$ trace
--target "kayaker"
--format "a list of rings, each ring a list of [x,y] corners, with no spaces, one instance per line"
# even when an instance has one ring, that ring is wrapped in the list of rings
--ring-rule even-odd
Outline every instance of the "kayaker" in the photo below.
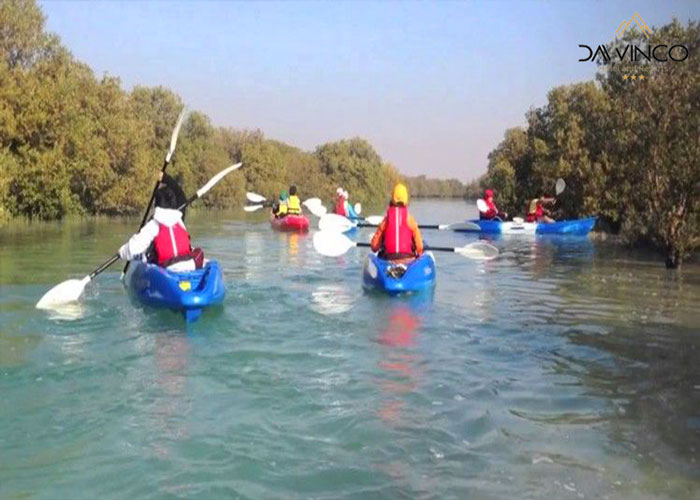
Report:
[[[380,224],[372,239],[370,244],[372,251],[379,252],[382,259],[397,261],[410,261],[423,253],[423,243],[421,233],[415,220],[408,212],[408,189],[400,183],[394,187],[390,204],[385,217]]]
[[[297,188],[295,185],[291,185],[289,189],[289,196],[287,200],[287,215],[302,215],[301,203],[297,195]]]
[[[359,216],[354,209],[350,204],[348,200],[349,196],[348,192],[339,187],[336,191],[336,202],[334,211],[337,215],[341,215],[348,218],[348,219],[355,220],[359,219]]]
[[[479,210],[479,216],[480,220],[495,220],[502,221],[506,220],[508,216],[506,212],[499,211],[494,201],[494,192],[490,189],[486,189],[484,193],[485,194],[484,201],[486,205],[487,210],[485,211]]]
[[[273,204],[272,208],[272,212],[275,217],[280,218],[286,216],[288,211],[288,204],[287,206],[288,196],[287,191],[282,191],[280,194],[279,199]]]
[[[145,224],[138,233],[134,235],[119,250],[120,257],[125,260],[147,260],[174,271],[184,271],[197,269],[202,267],[204,259],[203,252],[198,248],[192,249],[189,234],[184,224],[184,212],[177,209],[186,202],[185,194],[177,182],[167,174],[160,172],[158,177],[161,184],[155,194],[155,208],[152,219]]]
[[[550,217],[551,213],[544,205],[550,205],[555,203],[555,198],[548,197],[542,192],[539,198],[532,199],[528,202],[526,220],[527,222],[550,223],[556,222]]]

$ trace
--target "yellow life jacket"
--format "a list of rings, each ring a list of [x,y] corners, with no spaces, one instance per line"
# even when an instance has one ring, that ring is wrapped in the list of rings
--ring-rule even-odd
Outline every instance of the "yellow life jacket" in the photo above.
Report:
[[[287,201],[287,213],[291,215],[301,215],[301,204],[299,198],[295,195],[290,195]]]
[[[280,217],[288,214],[288,207],[287,202],[284,202],[280,201],[276,215]]]

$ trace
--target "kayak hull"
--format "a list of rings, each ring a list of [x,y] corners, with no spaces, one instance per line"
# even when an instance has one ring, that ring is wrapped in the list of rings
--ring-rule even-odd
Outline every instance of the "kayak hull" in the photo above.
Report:
[[[401,278],[393,278],[386,273],[394,264],[390,261],[385,260],[372,253],[366,257],[363,267],[363,286],[368,289],[376,289],[392,295],[410,292],[418,292],[433,288],[435,284],[436,274],[435,259],[431,252],[426,252],[419,258],[408,264],[407,269]]]
[[[284,217],[278,218],[271,214],[270,220],[271,226],[278,231],[286,231],[305,232],[309,230],[310,222],[306,216],[302,215],[288,215]]]
[[[202,269],[184,272],[175,272],[169,271],[157,265],[140,262],[132,262],[125,281],[130,293],[141,303],[150,307],[170,309],[181,313],[188,323],[192,322],[197,320],[205,308],[223,303],[226,291],[222,273],[217,261],[209,261]]]
[[[504,222],[489,220],[469,220],[479,226],[479,230],[475,229],[461,229],[457,231],[465,232],[476,232],[496,234],[524,234],[528,235],[543,234],[556,234],[565,235],[586,236],[594,227],[597,217],[590,217],[590,218],[567,220],[550,223],[511,222],[513,221]]]

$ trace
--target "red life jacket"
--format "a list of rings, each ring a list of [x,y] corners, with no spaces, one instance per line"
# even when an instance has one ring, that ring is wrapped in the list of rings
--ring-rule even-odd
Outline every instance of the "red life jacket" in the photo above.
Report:
[[[408,209],[404,206],[390,206],[386,215],[387,225],[383,236],[384,252],[385,258],[392,259],[414,256],[413,232],[408,224]]]
[[[345,201],[343,198],[339,198],[341,199],[336,200],[335,209],[335,214],[340,215],[347,217],[348,215],[345,208]]]
[[[482,212],[484,217],[487,219],[491,219],[497,216],[498,214],[498,210],[494,203],[492,199],[487,198],[484,200],[488,208],[486,212]]]
[[[154,245],[158,264],[163,266],[172,259],[179,256],[187,255],[191,252],[190,239],[188,234],[184,226],[178,222],[174,226],[170,227],[159,223],[159,232],[154,241]]]

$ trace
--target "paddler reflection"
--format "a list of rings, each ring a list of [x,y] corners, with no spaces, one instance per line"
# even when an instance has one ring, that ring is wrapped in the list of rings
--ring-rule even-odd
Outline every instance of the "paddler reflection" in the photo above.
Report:
[[[289,254],[290,255],[295,256],[298,254],[299,250],[299,234],[297,233],[291,233],[288,238]]]
[[[403,419],[404,395],[412,392],[416,387],[418,356],[411,350],[415,346],[417,331],[420,325],[420,320],[407,304],[400,303],[391,308],[386,326],[379,334],[378,341],[381,346],[382,357],[378,364],[383,373],[379,382],[383,398],[382,403],[377,413],[381,420],[393,426],[399,426],[404,425]]]
[[[189,349],[187,337],[179,334],[159,334],[155,341],[155,360],[157,388],[159,392],[154,404],[152,420],[157,428],[152,444],[157,456],[166,457],[170,454],[168,443],[181,440],[189,435],[185,422],[191,409],[188,400],[185,396],[187,385],[187,376],[186,372]]]

